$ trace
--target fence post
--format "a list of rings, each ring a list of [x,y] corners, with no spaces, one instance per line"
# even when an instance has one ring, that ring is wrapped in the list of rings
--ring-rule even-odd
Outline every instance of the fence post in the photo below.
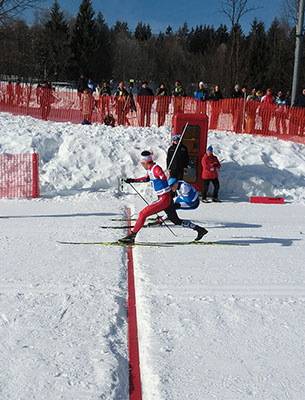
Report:
[[[32,169],[33,187],[32,186],[33,194],[33,198],[37,198],[40,196],[39,189],[39,154],[35,153],[33,153],[32,156]]]

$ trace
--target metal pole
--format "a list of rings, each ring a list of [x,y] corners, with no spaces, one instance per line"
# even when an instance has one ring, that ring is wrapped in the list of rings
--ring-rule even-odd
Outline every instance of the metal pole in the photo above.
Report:
[[[149,204],[146,200],[139,192],[131,183],[129,183],[130,185],[133,189],[141,198],[148,206]],[[162,222],[169,230],[174,236],[177,236],[172,230],[158,214],[156,213],[158,219],[162,220],[164,222]]]
[[[304,8],[305,0],[300,0],[298,16],[298,22],[296,28],[296,36],[295,59],[294,64],[293,81],[292,88],[291,105],[295,105],[294,104],[296,97],[298,86],[301,62],[302,47],[303,37],[303,32],[304,12]]]

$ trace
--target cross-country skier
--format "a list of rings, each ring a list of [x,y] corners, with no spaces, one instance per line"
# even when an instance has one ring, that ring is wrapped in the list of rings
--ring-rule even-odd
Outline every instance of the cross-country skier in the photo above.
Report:
[[[137,179],[129,178],[125,179],[125,183],[140,182],[146,182],[151,181],[153,188],[158,196],[158,200],[145,208],[141,211],[134,227],[131,233],[118,241],[122,243],[134,243],[136,235],[143,226],[147,217],[169,208],[171,211],[172,198],[170,192],[171,191],[165,174],[161,167],[154,162],[152,158],[152,153],[148,151],[143,151],[141,154],[141,163],[144,169],[148,171],[146,176]],[[196,240],[200,240],[207,231],[199,226],[192,224],[192,226],[187,226],[199,232]],[[178,220],[172,221],[176,224],[183,225],[176,214]],[[176,213],[175,209],[173,208],[174,213]]]
[[[193,229],[197,231],[198,235],[196,241],[200,240],[208,231],[204,228],[199,226],[188,220],[181,220],[178,216],[176,210],[179,209],[189,210],[198,208],[200,203],[199,198],[199,194],[193,186],[186,182],[182,180],[177,181],[177,178],[170,178],[168,182],[172,192],[177,194],[177,196],[168,208],[164,210],[166,215],[155,222],[149,223],[148,226],[151,226],[159,224],[161,225],[167,218],[176,225],[180,225],[184,227]]]

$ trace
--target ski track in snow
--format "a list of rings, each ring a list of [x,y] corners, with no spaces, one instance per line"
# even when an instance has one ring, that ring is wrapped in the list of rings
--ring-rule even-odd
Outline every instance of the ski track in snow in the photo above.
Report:
[[[231,241],[250,243],[248,247],[210,246],[158,248],[133,248],[134,259],[143,400],[301,400],[305,392],[305,315],[304,227],[305,223],[305,146],[277,140],[220,132],[209,132],[209,140],[220,159],[225,158],[220,174],[222,204],[206,204],[193,211],[182,211],[178,214],[208,228],[207,241]],[[98,229],[102,225],[119,225],[109,219],[123,217],[127,206],[136,215],[145,204],[127,185],[122,194],[117,194],[117,178],[123,176],[143,176],[143,171],[138,163],[139,152],[147,148],[153,150],[163,167],[170,130],[156,128],[134,129],[121,127],[113,129],[101,126],[84,127],[38,121],[28,118],[0,114],[0,152],[23,153],[35,147],[40,154],[42,198],[33,200],[1,200],[1,217],[0,253],[0,398],[16,400],[73,399],[127,400],[129,396],[127,340],[127,278],[126,249],[94,246],[65,246],[58,244],[57,240],[90,241],[117,240],[126,231]],[[193,240],[194,231],[178,227],[173,228],[179,238],[173,238],[167,228],[144,228],[138,235],[138,241]],[[249,195],[285,196],[285,205],[249,204]],[[155,199],[148,185],[144,184],[136,187],[148,201]]]

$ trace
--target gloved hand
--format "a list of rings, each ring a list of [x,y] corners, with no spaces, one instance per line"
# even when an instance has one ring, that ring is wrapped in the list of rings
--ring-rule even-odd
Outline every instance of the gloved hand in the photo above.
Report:
[[[128,183],[132,183],[136,181],[132,178],[127,178],[123,180],[125,181],[124,182]]]
[[[219,165],[219,163],[214,163],[214,167],[218,167]]]

